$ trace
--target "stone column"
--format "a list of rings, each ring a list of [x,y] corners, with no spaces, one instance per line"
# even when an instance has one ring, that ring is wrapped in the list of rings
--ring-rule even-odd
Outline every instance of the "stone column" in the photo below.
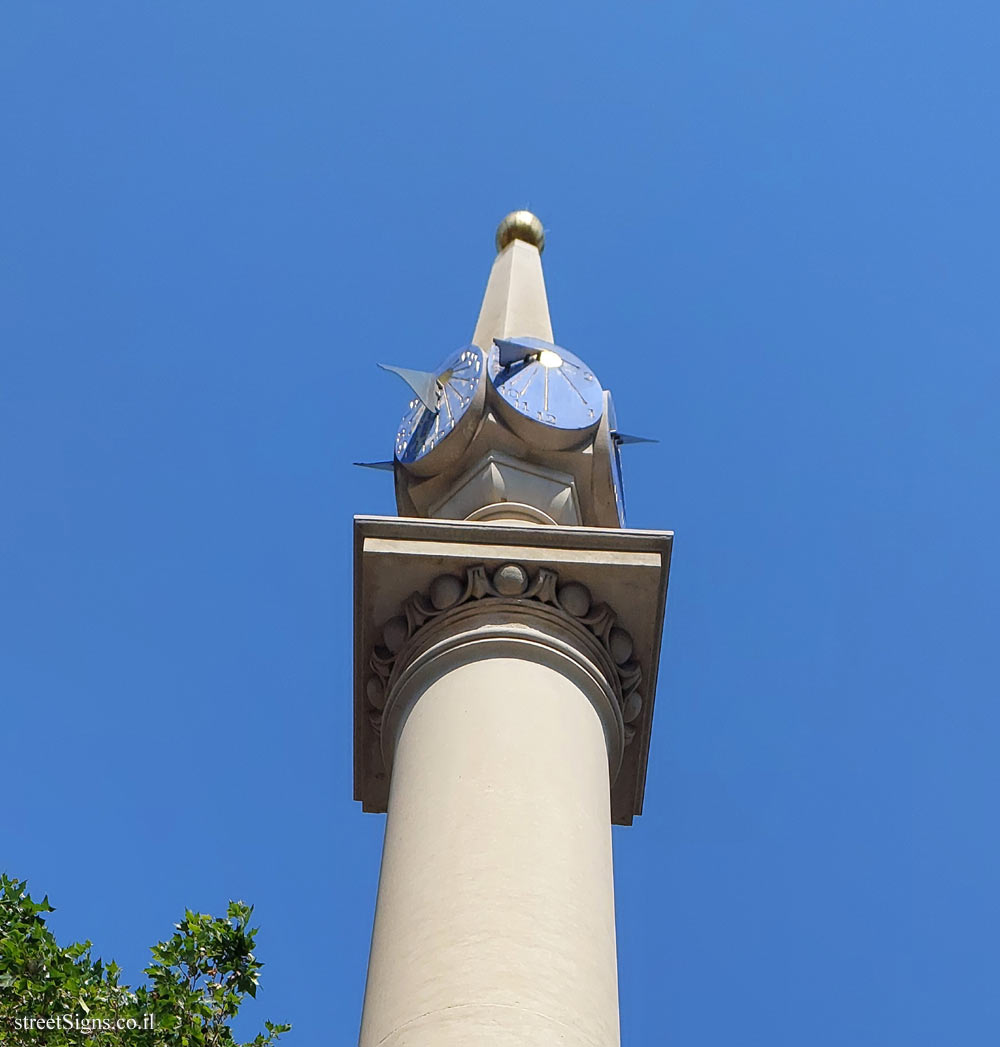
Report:
[[[623,749],[623,725],[607,654],[588,632],[564,615],[495,600],[466,608],[420,633],[420,642],[401,654],[383,713],[382,745],[391,771],[388,816],[360,1041],[363,1047],[543,1047],[616,1047],[619,1043],[609,776],[618,771]],[[522,568],[509,564],[493,583],[523,591],[528,580]]]
[[[355,794],[367,811],[388,813],[360,1040],[362,1047],[616,1047],[619,1043],[611,829],[641,813],[671,544],[670,534],[513,522],[367,518],[355,521]]]

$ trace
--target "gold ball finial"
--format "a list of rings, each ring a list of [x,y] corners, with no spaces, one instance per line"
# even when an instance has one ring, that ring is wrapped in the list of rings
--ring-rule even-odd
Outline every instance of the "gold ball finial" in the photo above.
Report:
[[[531,212],[526,210],[515,210],[505,216],[498,226],[496,234],[496,242],[497,252],[501,251],[514,240],[522,240],[536,247],[540,253],[543,249],[545,241],[544,229],[539,218]]]

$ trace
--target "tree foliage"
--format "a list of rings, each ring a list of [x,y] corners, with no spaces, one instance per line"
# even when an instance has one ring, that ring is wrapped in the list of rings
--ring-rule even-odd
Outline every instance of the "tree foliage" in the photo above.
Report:
[[[170,938],[152,947],[152,963],[144,970],[148,984],[134,989],[120,983],[120,967],[93,957],[90,941],[60,947],[46,924],[45,914],[54,911],[46,896],[40,903],[29,897],[26,883],[1,875],[0,880],[0,1043],[14,1047],[233,1047],[270,1047],[290,1026],[264,1022],[267,1031],[242,1044],[235,1039],[230,1024],[246,996],[255,997],[262,964],[254,957],[256,929],[248,925],[254,907],[231,901],[223,918],[188,911]]]

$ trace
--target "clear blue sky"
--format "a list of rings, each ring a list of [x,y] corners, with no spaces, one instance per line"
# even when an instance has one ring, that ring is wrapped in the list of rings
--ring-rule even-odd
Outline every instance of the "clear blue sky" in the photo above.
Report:
[[[644,816],[615,834],[623,1042],[698,1047],[971,1047],[995,1043],[1000,1020],[998,605],[998,110],[1000,23],[995,2],[709,2],[461,5],[7,0],[0,15],[0,256],[0,668],[3,780],[0,863],[54,900],[60,937],[89,937],[133,979],[186,906],[219,913],[230,896],[256,902],[265,972],[246,1032],[266,1017],[295,1023],[288,1045],[351,1044],[358,1026],[383,824],[353,804],[351,776],[351,514],[395,512],[390,479],[349,464],[389,456],[405,393],[375,362],[428,367],[470,338],[502,214],[528,204],[547,224],[546,270],[555,331],[614,391],[623,428],[662,440],[627,454],[631,524],[677,532]]]

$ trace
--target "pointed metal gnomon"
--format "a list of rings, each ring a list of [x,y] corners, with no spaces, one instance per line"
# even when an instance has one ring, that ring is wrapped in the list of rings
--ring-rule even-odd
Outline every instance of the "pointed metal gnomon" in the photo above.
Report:
[[[651,443],[659,443],[659,439],[637,436],[613,431],[612,436],[619,445]]]
[[[436,375],[430,372],[421,371],[388,365],[379,363],[379,367],[384,370],[398,375],[410,388],[417,396],[429,411],[436,414],[439,408],[440,385]]]
[[[377,364],[381,369],[399,376],[416,395],[429,411],[436,414],[439,409],[440,386],[436,374],[384,364]],[[354,466],[383,471],[394,471],[394,461],[380,461],[378,462],[354,462]]]
[[[613,398],[609,392],[607,396],[610,435],[618,447],[631,444],[654,443],[659,443],[658,439],[638,436],[622,433],[617,430],[617,421]]]
[[[509,339],[494,338],[494,343],[499,351],[499,360],[501,367],[506,367],[525,358],[531,354],[546,350],[559,354],[565,352],[558,345],[541,339],[529,336],[522,336]]]
[[[354,462],[353,465],[360,467],[383,471],[394,471],[394,461],[381,461],[379,462]]]

